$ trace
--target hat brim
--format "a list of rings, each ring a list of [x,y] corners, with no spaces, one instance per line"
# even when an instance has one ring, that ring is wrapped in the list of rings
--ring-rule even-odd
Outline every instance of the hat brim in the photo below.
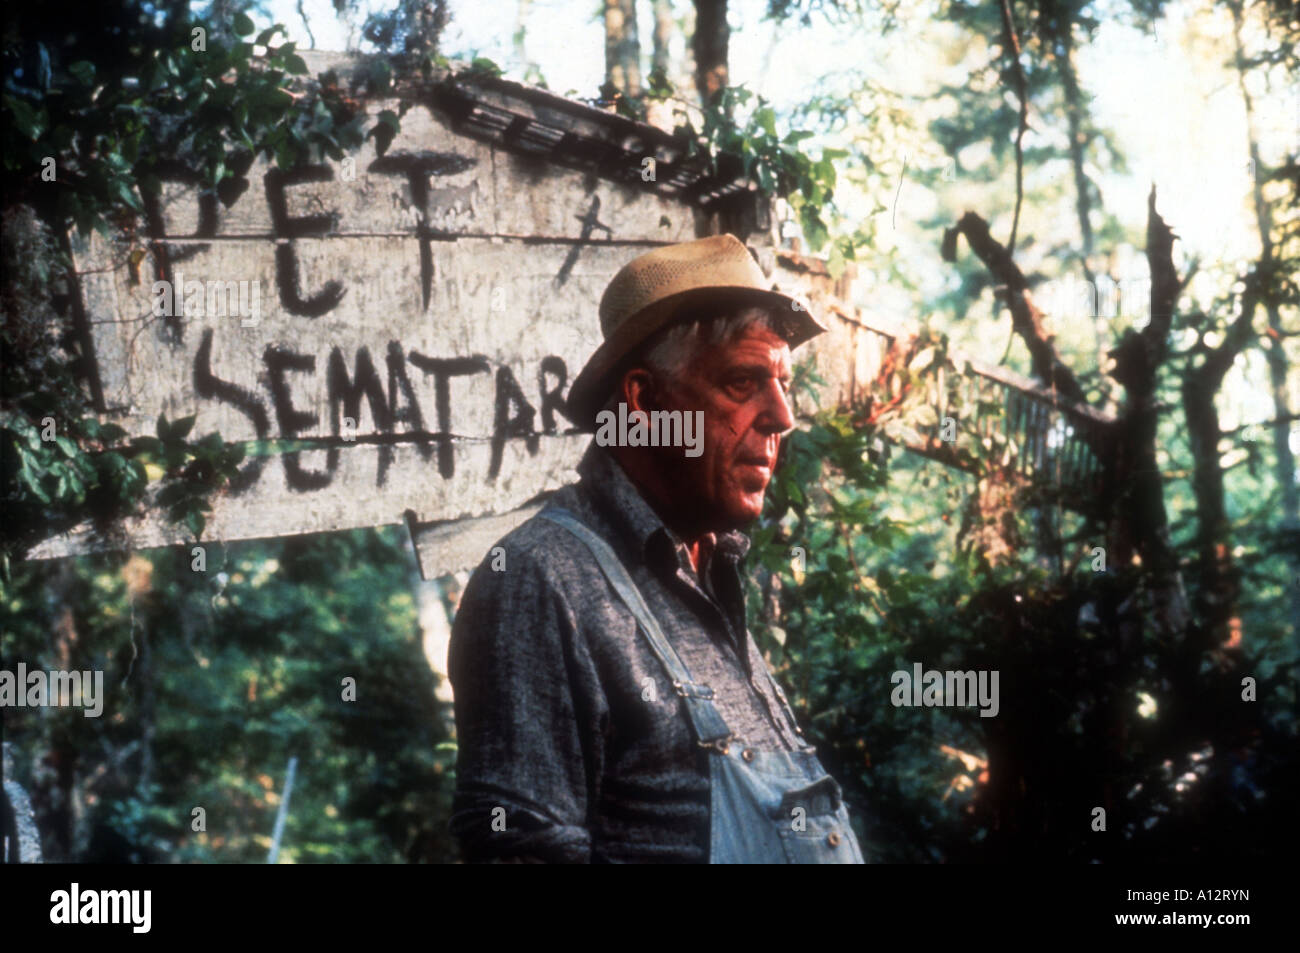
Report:
[[[807,302],[781,292],[740,286],[704,286],[690,289],[664,298],[648,306],[620,324],[613,334],[600,345],[573,381],[566,403],[568,417],[584,432],[594,432],[596,416],[607,398],[612,375],[635,349],[650,337],[688,312],[708,303],[734,307],[748,304],[768,307],[785,318],[782,333],[791,350],[829,329],[813,315]]]

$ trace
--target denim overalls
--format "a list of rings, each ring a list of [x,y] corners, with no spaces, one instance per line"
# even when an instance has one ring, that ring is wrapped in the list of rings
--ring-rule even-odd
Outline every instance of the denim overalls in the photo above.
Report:
[[[551,504],[538,514],[570,531],[588,546],[612,586],[634,615],[651,648],[683,700],[698,744],[709,750],[711,801],[710,820],[710,863],[864,863],[838,784],[823,769],[811,747],[795,752],[762,750],[738,744],[712,701],[712,688],[693,682],[686,667],[667,640],[628,573],[608,544],[567,510]],[[792,727],[798,730],[797,722],[773,679],[773,688]]]

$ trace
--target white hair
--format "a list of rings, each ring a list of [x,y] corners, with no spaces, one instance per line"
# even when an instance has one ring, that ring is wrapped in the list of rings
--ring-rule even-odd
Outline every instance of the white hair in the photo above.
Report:
[[[603,409],[616,410],[621,399],[621,382],[628,369],[643,365],[664,383],[675,383],[701,352],[708,349],[725,347],[753,327],[761,327],[784,337],[784,327],[777,315],[768,307],[750,305],[728,312],[697,317],[675,323],[653,335],[625,364],[611,382],[611,392]]]

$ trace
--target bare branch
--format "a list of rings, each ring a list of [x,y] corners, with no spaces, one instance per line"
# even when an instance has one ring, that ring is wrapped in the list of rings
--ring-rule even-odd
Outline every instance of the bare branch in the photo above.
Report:
[[[1264,430],[1275,428],[1283,424],[1294,422],[1300,419],[1300,413],[1290,413],[1265,421],[1254,423],[1245,423],[1232,428],[1220,430],[1220,437],[1228,437],[1253,428]]]
[[[316,40],[309,21],[304,9],[304,0],[297,0],[296,9],[309,38],[310,44],[310,48],[316,50]]]
[[[1003,247],[991,236],[988,223],[975,213],[967,211],[955,227],[945,232],[943,249],[947,260],[955,260],[956,234],[964,235],[970,246],[999,284],[1005,286],[1002,293],[1011,312],[1014,330],[1025,342],[1030,353],[1034,373],[1063,397],[1081,404],[1087,404],[1085,392],[1074,374],[1060,359],[1056,352],[1049,333],[1044,329],[1042,313],[1035,307],[1029,295],[1026,279],[1012,258],[1009,250]]]
[[[1153,355],[1160,355],[1153,362],[1158,365],[1163,354],[1172,319],[1173,310],[1182,286],[1172,261],[1172,248],[1175,235],[1156,210],[1156,188],[1153,184],[1148,199],[1147,258],[1151,276],[1150,321],[1141,333]]]
[[[1001,0],[1001,11],[1003,27],[1003,42],[1011,62],[1020,108],[1015,151],[1016,167],[1016,201],[1011,231],[1007,246],[1008,255],[1015,252],[1018,224],[1023,198],[1023,137],[1028,125],[1028,95],[1026,78],[1020,60],[1021,48],[1015,28],[1009,0]]]

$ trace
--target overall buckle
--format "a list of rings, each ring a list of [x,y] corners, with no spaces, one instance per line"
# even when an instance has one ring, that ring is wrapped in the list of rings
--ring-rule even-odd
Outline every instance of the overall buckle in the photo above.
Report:
[[[709,741],[698,740],[697,743],[700,747],[708,749],[715,750],[724,755],[728,754],[730,742],[736,739],[735,734],[729,734],[725,737]]]
[[[695,698],[711,700],[715,697],[713,689],[708,685],[703,685],[675,680],[672,683],[677,694],[685,698]]]

